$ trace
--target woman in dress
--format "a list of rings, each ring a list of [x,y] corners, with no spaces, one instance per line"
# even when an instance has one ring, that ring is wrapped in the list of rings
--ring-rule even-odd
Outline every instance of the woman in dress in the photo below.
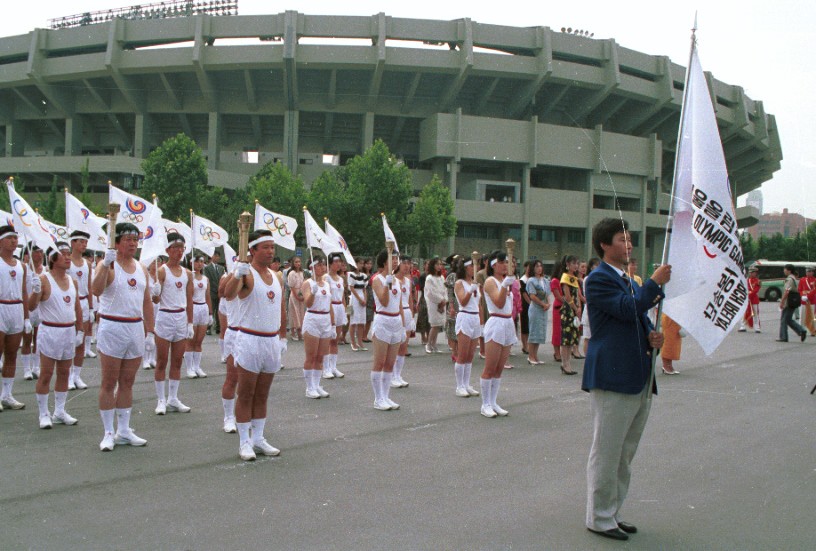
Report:
[[[315,399],[329,397],[329,393],[324,390],[320,384],[320,380],[324,367],[324,357],[328,354],[331,340],[336,338],[336,332],[334,324],[334,313],[330,283],[325,276],[327,271],[326,262],[322,257],[314,257],[310,267],[313,276],[301,284],[300,290],[304,298],[306,311],[303,322],[302,331],[304,342],[304,362],[303,373],[306,384],[305,397]]]
[[[373,362],[370,376],[375,399],[374,408],[381,411],[396,410],[401,406],[389,398],[394,366],[399,349],[406,336],[400,287],[388,268],[389,252],[383,249],[377,256],[378,273],[372,278],[371,288],[376,305],[376,313],[372,324]],[[398,255],[392,255],[391,262],[392,267],[398,265],[399,259]]]
[[[295,257],[293,261],[287,277],[287,283],[290,289],[290,295],[288,305],[288,319],[291,327],[293,340],[300,340],[302,336],[301,326],[302,327],[305,310],[304,299],[301,289],[304,281],[304,275],[302,269],[302,261],[300,257]]]
[[[530,267],[533,261],[529,260],[524,262],[521,270],[522,274],[519,280],[520,288],[520,292],[522,300],[522,306],[520,314],[520,336],[523,354],[529,354],[528,346],[529,328],[529,311],[530,299],[527,293],[526,288],[527,283],[531,274]]]
[[[561,318],[561,372],[566,375],[573,375],[577,372],[570,369],[570,358],[572,354],[572,347],[578,343],[579,337],[579,328],[582,311],[582,295],[578,275],[579,260],[574,256],[568,255],[564,257],[562,264],[566,268],[560,279],[562,297]]]
[[[538,259],[530,263],[528,267],[528,278],[526,288],[526,292],[530,300],[528,311],[529,322],[528,355],[528,364],[535,365],[546,363],[538,358],[539,346],[546,342],[546,328],[548,323],[550,304],[549,298],[550,290],[550,282],[543,275],[543,264]]]
[[[203,275],[203,269],[207,261],[206,257],[202,254],[197,254],[194,259],[193,266],[193,325],[194,333],[185,356],[187,363],[188,377],[191,371],[195,373],[197,377],[208,377],[201,367],[202,345],[208,327],[212,326],[214,322],[209,287],[209,279]]]
[[[418,279],[418,290],[417,301],[419,306],[418,309],[416,325],[416,332],[420,334],[422,345],[427,345],[428,341],[428,335],[431,329],[428,318],[428,311],[426,302],[424,296],[425,284],[431,260],[427,260],[424,265],[424,270]]]
[[[455,325],[455,330],[457,334],[457,359],[455,365],[456,387],[455,396],[464,397],[476,396],[480,393],[470,385],[470,379],[473,359],[481,332],[480,296],[479,287],[474,281],[474,267],[472,259],[463,259],[458,266],[456,275],[457,279],[454,288],[456,300],[459,306]]]
[[[562,294],[560,281],[564,270],[563,261],[557,261],[550,282],[550,288],[553,299],[552,302],[552,328],[551,341],[554,352],[553,357],[556,362],[561,362],[561,329],[560,312],[562,305]]]
[[[362,258],[358,258],[356,264],[356,269],[349,272],[347,280],[350,296],[349,300],[351,308],[351,314],[349,324],[349,331],[351,347],[352,351],[367,350],[363,344],[363,340],[366,336],[364,332],[366,321],[366,301],[368,282],[368,278],[363,269],[365,262]]]
[[[447,299],[447,294],[445,288],[445,281],[441,274],[442,270],[442,264],[440,258],[434,258],[429,262],[426,276],[424,293],[430,328],[428,339],[425,349],[426,353],[438,353],[437,342],[438,335],[445,322]]]

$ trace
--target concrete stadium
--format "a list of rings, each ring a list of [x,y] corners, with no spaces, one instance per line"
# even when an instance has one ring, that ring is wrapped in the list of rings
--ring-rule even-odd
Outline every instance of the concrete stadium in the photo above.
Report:
[[[631,223],[636,250],[643,264],[660,258],[686,69],[667,58],[623,48],[613,39],[595,39],[541,27],[507,27],[463,19],[446,21],[394,18],[382,13],[370,16],[318,16],[289,11],[272,16],[196,16],[141,20],[120,19],[71,28],[41,29],[0,39],[0,175],[21,175],[31,189],[47,189],[56,174],[62,183],[77,182],[87,158],[94,192],[103,192],[107,179],[126,188],[139,189],[142,159],[167,138],[184,131],[205,149],[211,185],[238,188],[266,162],[279,160],[310,183],[326,168],[343,163],[381,138],[412,171],[417,191],[438,173],[456,199],[457,233],[447,247],[461,252],[496,249],[513,236],[521,257],[535,256],[549,262],[561,253],[591,256],[590,228],[597,219],[622,211]],[[780,168],[782,153],[775,118],[740,88],[708,75],[735,198],[757,188]],[[754,224],[758,214],[749,206],[738,211],[742,225]]]

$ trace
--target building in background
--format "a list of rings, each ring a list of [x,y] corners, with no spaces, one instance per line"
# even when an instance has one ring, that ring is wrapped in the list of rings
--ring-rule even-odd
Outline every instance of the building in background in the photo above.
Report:
[[[746,205],[756,208],[760,216],[764,214],[763,205],[763,195],[761,189],[753,189],[747,196]]]
[[[749,227],[746,231],[750,234],[753,239],[757,239],[761,236],[770,237],[778,233],[787,238],[795,237],[799,233],[804,233],[813,220],[796,213],[790,213],[786,207],[781,213],[775,212],[762,215],[756,225]]]

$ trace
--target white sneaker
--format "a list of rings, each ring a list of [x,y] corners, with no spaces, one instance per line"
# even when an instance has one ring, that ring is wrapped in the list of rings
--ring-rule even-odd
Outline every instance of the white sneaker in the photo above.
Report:
[[[33,377],[36,381],[39,378],[40,374],[40,369],[41,369],[39,364],[35,364],[37,365],[32,366],[32,371]]]
[[[191,408],[182,403],[178,398],[170,398],[167,402],[167,411],[174,412],[186,413],[190,412]]]
[[[312,399],[317,399],[321,398],[321,397],[320,393],[313,389],[307,389],[305,393],[305,397]]]
[[[97,354],[90,349],[88,349],[85,353],[84,357],[87,358],[96,358],[97,356]]]
[[[389,405],[392,410],[398,410],[400,407],[400,405],[389,398],[385,398],[384,401]]]
[[[399,383],[401,388],[404,388],[409,386],[409,383],[406,381],[400,376],[399,379]]]
[[[158,415],[165,415],[167,411],[167,407],[166,402],[165,400],[158,400],[157,405],[155,409],[155,414]]]
[[[375,400],[374,404],[374,408],[378,410],[385,411],[391,410],[392,408],[391,407],[386,401],[382,400]]]
[[[247,442],[239,446],[239,456],[242,460],[247,461],[253,461],[256,459],[256,455],[250,442]]]
[[[69,374],[68,386],[68,390],[76,390],[76,387],[73,372]]]
[[[20,410],[25,408],[25,404],[22,403],[16,400],[12,395],[8,395],[7,397],[0,400],[0,404],[5,408],[13,410]]]
[[[229,417],[224,419],[223,429],[225,433],[236,433],[237,431],[236,421],[234,417]]]
[[[465,387],[457,387],[455,393],[456,396],[461,397],[470,397],[470,394]]]
[[[493,418],[497,417],[497,413],[495,412],[491,406],[487,405],[487,406],[483,405],[481,408],[481,415],[486,417],[489,418]]]
[[[152,360],[149,362],[151,370],[156,368],[156,361],[154,360]]]
[[[130,445],[136,447],[146,446],[147,442],[146,440],[137,436],[131,429],[126,432],[121,432],[117,431],[116,435],[114,437],[114,443],[117,445]]]
[[[54,422],[58,424],[73,425],[77,424],[78,420],[63,410],[64,411],[59,412],[55,412],[52,417]]]
[[[52,429],[52,420],[49,414],[39,415],[39,429]]]
[[[469,385],[466,388],[467,392],[472,396],[478,396],[480,395],[480,391],[476,389]]]
[[[94,335],[92,338],[91,336],[91,341],[90,341],[92,345],[95,345],[97,342],[96,338]]]
[[[227,359],[226,356],[221,356],[221,362],[222,364],[226,364],[227,363]]]
[[[207,374],[198,366],[195,367],[195,372],[198,377],[202,378],[206,378],[207,376]]]
[[[194,379],[198,377],[198,376],[194,368],[187,368],[186,373],[187,378],[192,379]]]
[[[113,433],[105,433],[103,438],[99,445],[101,451],[112,451],[114,448],[115,442]]]
[[[335,378],[335,377],[334,373],[330,370],[323,370],[322,377],[322,378],[327,379],[331,379]]]
[[[78,389],[83,390],[88,388],[88,385],[83,381],[79,375],[74,376],[74,382],[76,389]]]
[[[398,378],[392,378],[390,385],[391,388],[401,388],[402,386]]]
[[[150,363],[146,360],[145,360],[142,366],[142,369],[147,370],[148,370],[151,368]]]
[[[34,379],[32,369],[28,366],[27,365],[24,369],[24,380],[32,380]]]
[[[427,345],[425,347],[425,352],[428,354],[432,354],[434,353],[434,349],[433,349]]]
[[[344,378],[344,373],[340,372],[336,367],[333,367],[332,370],[332,374],[337,378]]]
[[[502,408],[497,404],[493,404],[492,407],[493,411],[499,416],[506,416],[510,413],[508,411]]]
[[[259,439],[261,440],[251,442],[252,448],[255,452],[259,452],[266,456],[276,456],[280,455],[280,450],[276,448],[271,445],[263,438]]]
[[[316,389],[315,389],[321,398],[326,398],[330,396],[331,395],[320,386],[317,386]]]

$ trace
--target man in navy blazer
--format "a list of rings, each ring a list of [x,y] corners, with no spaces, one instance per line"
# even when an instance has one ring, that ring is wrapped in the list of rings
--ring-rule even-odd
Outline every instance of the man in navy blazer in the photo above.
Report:
[[[587,506],[586,525],[589,530],[603,536],[624,541],[638,529],[618,517],[627,493],[631,474],[630,466],[647,420],[651,403],[651,391],[656,392],[656,386],[647,389],[652,367],[651,355],[663,345],[663,333],[656,332],[647,314],[664,296],[660,287],[670,280],[671,266],[660,266],[641,287],[624,272],[631,249],[626,221],[606,217],[593,228],[593,246],[603,262],[587,276],[585,283],[589,321],[592,334],[584,366],[582,389],[590,393],[590,404],[593,423],[593,439],[587,467]]]

